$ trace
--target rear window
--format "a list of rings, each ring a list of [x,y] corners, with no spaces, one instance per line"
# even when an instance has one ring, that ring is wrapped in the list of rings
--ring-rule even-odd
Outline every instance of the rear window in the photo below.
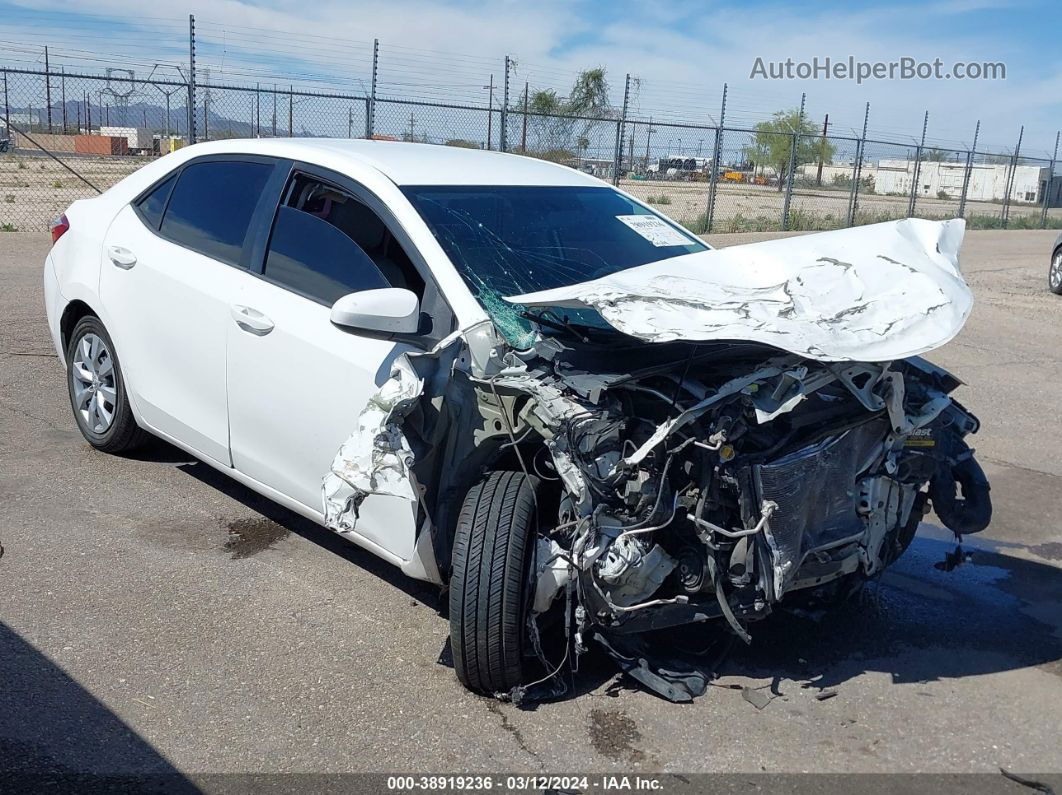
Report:
[[[253,212],[273,168],[271,164],[243,161],[207,161],[189,165],[183,169],[173,190],[160,229],[161,233],[178,244],[228,264],[237,265]]]

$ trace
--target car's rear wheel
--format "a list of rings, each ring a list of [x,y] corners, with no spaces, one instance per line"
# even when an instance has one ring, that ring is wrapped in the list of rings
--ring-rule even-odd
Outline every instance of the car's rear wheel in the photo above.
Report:
[[[66,353],[68,390],[75,419],[82,434],[93,447],[106,453],[120,453],[133,449],[142,443],[148,436],[136,423],[129,405],[124,379],[112,340],[100,319],[90,315],[80,319],[72,330]]]
[[[469,490],[463,503],[456,528],[449,602],[451,648],[456,673],[462,684],[474,691],[487,694],[508,692],[522,682],[526,616],[529,602],[528,570],[535,540],[537,480],[520,472],[503,471],[493,473]]]
[[[1049,269],[1049,276],[1048,280],[1050,290],[1057,294],[1062,294],[1062,247],[1054,252]]]

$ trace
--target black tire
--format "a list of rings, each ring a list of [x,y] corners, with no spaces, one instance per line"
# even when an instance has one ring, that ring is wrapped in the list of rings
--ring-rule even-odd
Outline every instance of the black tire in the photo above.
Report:
[[[1049,265],[1048,282],[1049,289],[1054,293],[1062,295],[1062,247],[1053,252],[1051,261]]]
[[[80,319],[72,330],[66,352],[68,394],[76,423],[84,438],[95,448],[103,452],[114,454],[130,451],[143,444],[150,435],[137,425],[130,408],[124,379],[113,343],[104,325],[97,317],[89,315]],[[92,427],[79,408],[77,394],[77,379],[75,375],[75,359],[78,354],[78,347],[87,335],[94,335],[102,341],[113,372],[114,402],[106,404],[112,406],[112,419],[106,428],[98,431]]]
[[[460,681],[469,689],[484,694],[507,693],[522,682],[525,626],[528,604],[528,573],[535,535],[537,480],[521,472],[499,471],[492,474],[467,492],[459,516],[455,536],[449,605],[451,647],[455,670]]]

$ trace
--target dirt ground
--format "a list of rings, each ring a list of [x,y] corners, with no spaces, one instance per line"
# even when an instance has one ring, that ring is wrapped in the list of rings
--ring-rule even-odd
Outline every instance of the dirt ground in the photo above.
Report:
[[[924,523],[909,553],[853,602],[824,617],[779,613],[752,628],[753,643],[726,656],[705,697],[677,706],[633,686],[595,652],[584,657],[570,698],[525,709],[466,693],[447,664],[447,624],[437,592],[160,442],[133,458],[94,453],[74,428],[60,366],[45,328],[40,279],[47,236],[10,233],[0,248],[0,673],[0,771],[39,770],[69,784],[83,774],[167,774],[194,779],[209,773],[479,772],[673,774],[673,782],[697,772],[983,773],[991,792],[1030,792],[999,774],[999,767],[1041,777],[1062,773],[1059,719],[1062,714],[1062,466],[1058,390],[1062,380],[1062,298],[1047,293],[1044,280],[1053,232],[971,232],[963,250],[963,266],[978,302],[961,336],[930,356],[967,380],[957,394],[984,422],[974,443],[992,481],[996,518],[985,534],[957,542],[932,522]],[[684,642],[706,648],[721,636],[698,628]],[[718,236],[719,246],[756,238]]]
[[[0,154],[0,230],[46,231],[50,222],[76,199],[94,196],[95,192],[58,163],[41,154],[31,155]],[[722,185],[718,187],[713,229],[719,233],[780,229],[783,195],[772,186]],[[696,229],[699,218],[703,219],[708,199],[708,183],[621,180],[621,187],[674,219]],[[848,190],[796,188],[792,199],[790,228],[830,228],[846,225],[849,196]],[[61,155],[64,160],[94,185],[104,190],[149,161],[147,157],[98,157]],[[860,194],[858,219],[860,223],[878,222],[907,216],[908,197]],[[919,197],[916,215],[937,219],[957,216],[958,200],[943,201],[936,198]],[[1000,203],[968,202],[966,216],[999,216],[1003,207]],[[1040,217],[1040,207],[1016,203],[1010,210],[1010,218],[1017,224],[1019,216]],[[1062,219],[1062,207],[1048,210],[1052,220]]]

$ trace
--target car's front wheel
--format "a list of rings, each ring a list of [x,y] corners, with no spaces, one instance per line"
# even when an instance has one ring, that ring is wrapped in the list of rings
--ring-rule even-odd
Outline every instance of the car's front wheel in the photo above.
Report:
[[[112,340],[102,322],[96,316],[85,316],[78,321],[71,333],[66,353],[68,390],[75,419],[82,434],[93,447],[106,453],[121,453],[135,448],[145,440],[148,434],[138,427],[129,405],[124,379]]]
[[[1057,294],[1062,294],[1062,246],[1054,252],[1049,269],[1049,276],[1048,281],[1050,290]]]
[[[529,602],[528,569],[531,561],[536,527],[536,479],[521,472],[502,471],[493,473],[467,492],[456,527],[449,601],[450,632],[453,661],[458,678],[469,689],[483,694],[507,693],[522,682],[526,616]]]

